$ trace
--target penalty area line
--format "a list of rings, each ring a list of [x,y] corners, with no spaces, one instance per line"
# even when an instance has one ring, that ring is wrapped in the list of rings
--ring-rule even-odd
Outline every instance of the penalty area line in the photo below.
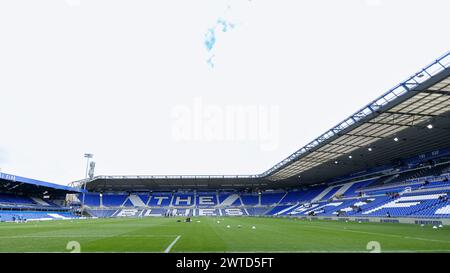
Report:
[[[169,253],[171,249],[181,237],[179,234],[172,242],[164,251],[164,253]]]

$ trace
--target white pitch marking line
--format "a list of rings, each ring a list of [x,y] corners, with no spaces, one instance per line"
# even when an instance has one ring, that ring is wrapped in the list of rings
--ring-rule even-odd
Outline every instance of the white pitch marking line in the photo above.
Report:
[[[170,245],[165,249],[164,253],[169,253],[171,249],[175,244],[181,237],[179,234]]]
[[[0,239],[16,239],[37,238],[102,238],[123,237],[130,237],[134,238],[147,237],[172,237],[177,235],[26,235],[20,236],[22,235],[17,235],[15,236],[0,236]]]

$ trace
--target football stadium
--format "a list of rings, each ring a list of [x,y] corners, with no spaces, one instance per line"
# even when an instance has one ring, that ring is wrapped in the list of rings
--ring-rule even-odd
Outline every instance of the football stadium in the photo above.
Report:
[[[88,161],[87,178],[64,186],[7,173],[0,173],[0,252],[152,252],[162,253],[223,252],[244,253],[271,252],[450,252],[450,52],[437,59],[348,117],[341,117],[343,121],[305,145],[277,164],[263,173],[245,176],[216,175],[212,176],[151,176],[95,176],[90,154],[85,155]]]

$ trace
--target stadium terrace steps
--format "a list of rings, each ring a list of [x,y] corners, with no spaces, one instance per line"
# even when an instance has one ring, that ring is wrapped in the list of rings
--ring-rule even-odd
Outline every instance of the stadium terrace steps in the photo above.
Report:
[[[129,198],[127,198],[121,206],[122,207],[134,207],[134,206]]]
[[[311,203],[317,202],[323,199],[324,199],[325,196],[336,187],[334,186],[329,186],[320,193],[314,198],[311,201]]]
[[[223,207],[232,206],[234,203],[235,205],[238,200],[241,205],[242,203],[241,199],[240,201],[240,196],[237,194],[230,194],[230,195],[226,197],[222,202],[221,200],[220,206],[225,206]]]
[[[42,199],[37,197],[30,197],[33,201],[40,205],[45,206],[50,206],[50,204],[46,202]]]
[[[318,186],[320,187],[315,187],[308,190],[303,190],[289,191],[282,200],[280,200],[279,204],[291,204],[305,202],[309,202],[322,191],[323,191],[324,187],[322,186]]]
[[[361,188],[365,188],[371,185],[379,179],[377,178],[372,178],[370,179],[366,179],[354,182],[343,194],[343,198],[346,198],[360,196],[360,190]]]
[[[137,195],[142,202],[143,202],[144,206],[147,206],[148,202],[150,198],[150,195],[148,194],[137,194]]]
[[[394,174],[396,175],[389,175],[385,177],[380,178],[379,180],[374,183],[373,183],[372,187],[378,187],[387,185],[397,177],[398,177],[398,174]]]
[[[315,201],[317,202],[329,200],[333,198],[339,189],[339,186],[334,186],[326,195],[322,197],[322,199]]]
[[[285,200],[285,199],[289,192],[287,190],[282,197],[278,202],[276,205],[282,204],[283,200]]]
[[[128,200],[131,202],[132,206],[137,207],[145,207],[145,204],[139,196],[135,194],[131,194],[128,196]]]
[[[347,190],[348,191],[355,183],[356,182],[349,182],[351,183],[346,183],[341,186],[337,191],[336,193],[331,196],[331,198],[335,197],[336,196],[343,196]]]

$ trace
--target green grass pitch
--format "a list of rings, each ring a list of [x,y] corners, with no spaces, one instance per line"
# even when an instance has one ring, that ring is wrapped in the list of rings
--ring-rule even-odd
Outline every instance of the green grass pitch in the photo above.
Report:
[[[19,223],[0,223],[0,252],[70,252],[68,243],[72,241],[79,243],[81,252],[369,252],[368,243],[374,241],[380,244],[381,252],[450,252],[450,227],[434,229],[430,226],[421,227],[417,225],[380,223],[366,223],[289,219],[279,218],[235,217],[194,217],[191,223],[176,222],[185,218],[164,218],[148,217],[144,218],[71,220]]]

